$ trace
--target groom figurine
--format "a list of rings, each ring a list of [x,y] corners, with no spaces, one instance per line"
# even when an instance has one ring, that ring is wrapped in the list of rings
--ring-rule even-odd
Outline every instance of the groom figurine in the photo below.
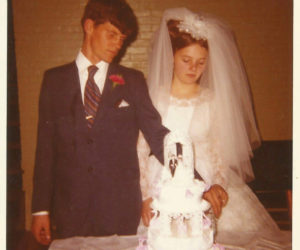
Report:
[[[161,119],[151,102],[143,75],[141,72],[112,63],[128,37],[137,31],[137,23],[135,15],[129,5],[124,0],[90,0],[86,5],[82,20],[84,35],[82,46],[75,61],[46,71],[41,88],[39,108],[38,136],[35,167],[32,209],[33,216],[32,231],[38,242],[45,245],[51,242],[51,229],[55,229],[56,238],[65,238],[75,236],[103,236],[115,234],[124,235],[135,234],[141,216],[141,196],[138,160],[136,147],[139,130],[142,131],[154,155],[163,163],[163,140],[168,130],[161,125]]]

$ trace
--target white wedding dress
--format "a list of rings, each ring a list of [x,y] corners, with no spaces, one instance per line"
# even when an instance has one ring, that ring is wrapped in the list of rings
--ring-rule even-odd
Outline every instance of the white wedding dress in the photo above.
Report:
[[[180,130],[189,134],[193,141],[195,153],[195,168],[204,180],[206,182],[210,184],[219,184],[227,191],[229,198],[227,205],[223,208],[221,216],[217,221],[217,232],[274,232],[279,230],[277,225],[252,191],[228,166],[223,166],[217,151],[217,141],[213,137],[210,130],[213,120],[213,112],[211,105],[213,96],[209,90],[202,90],[200,97],[189,99],[178,99],[170,96],[170,103],[166,115],[162,118],[163,124],[171,130]],[[141,187],[144,200],[151,197],[155,191],[155,184],[159,177],[162,166],[154,156],[149,156],[149,149],[147,144],[141,135],[138,144],[138,153],[140,162],[141,178]]]

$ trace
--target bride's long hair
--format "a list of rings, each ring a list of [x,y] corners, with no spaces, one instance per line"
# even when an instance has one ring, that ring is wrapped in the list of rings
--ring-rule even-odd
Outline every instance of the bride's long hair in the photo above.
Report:
[[[200,78],[199,83],[203,88],[209,88],[213,94],[213,100],[211,104],[213,111],[211,133],[217,143],[218,150],[224,165],[234,170],[244,181],[251,181],[254,177],[250,161],[253,147],[259,145],[260,139],[254,115],[249,87],[247,77],[241,57],[232,31],[227,25],[217,19],[205,14],[197,14],[192,12],[185,8],[177,8],[175,9],[169,9],[164,12],[161,24],[153,39],[153,45],[149,60],[148,83],[151,97],[154,104],[163,117],[166,113],[169,103],[173,71],[173,50],[181,47],[176,48],[173,38],[171,43],[170,33],[174,32],[174,23],[183,36],[189,35],[194,40],[201,43],[204,48],[206,45],[209,52],[205,70]],[[198,118],[194,116],[194,120]]]

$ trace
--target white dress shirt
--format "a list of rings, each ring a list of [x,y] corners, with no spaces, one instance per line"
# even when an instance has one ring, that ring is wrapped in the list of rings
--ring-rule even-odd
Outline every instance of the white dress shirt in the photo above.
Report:
[[[77,54],[76,63],[78,69],[80,84],[82,96],[82,100],[84,101],[84,93],[86,82],[88,78],[88,67],[92,65],[92,64],[84,55],[81,51]],[[98,69],[94,77],[95,83],[96,83],[100,91],[101,94],[103,90],[106,77],[109,64],[107,62],[101,61],[94,65],[98,67]]]
[[[86,82],[88,78],[88,67],[92,65],[93,65],[85,56],[80,50],[75,61],[78,69],[79,78],[82,97],[82,101],[84,104],[84,93]],[[100,93],[102,93],[104,86],[108,68],[109,64],[107,62],[101,61],[94,65],[98,67],[98,69],[94,77],[95,83],[96,83],[100,91]],[[34,215],[46,215],[50,213],[47,211],[41,211],[31,214]]]

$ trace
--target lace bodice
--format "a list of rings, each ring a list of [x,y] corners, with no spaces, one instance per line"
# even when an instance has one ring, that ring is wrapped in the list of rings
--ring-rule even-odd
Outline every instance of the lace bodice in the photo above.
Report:
[[[197,102],[197,98],[187,99],[179,99],[172,96],[170,98],[170,103],[166,116],[162,118],[163,122],[164,127],[165,126],[172,131],[173,130],[180,130],[188,133],[188,131],[191,119]]]

